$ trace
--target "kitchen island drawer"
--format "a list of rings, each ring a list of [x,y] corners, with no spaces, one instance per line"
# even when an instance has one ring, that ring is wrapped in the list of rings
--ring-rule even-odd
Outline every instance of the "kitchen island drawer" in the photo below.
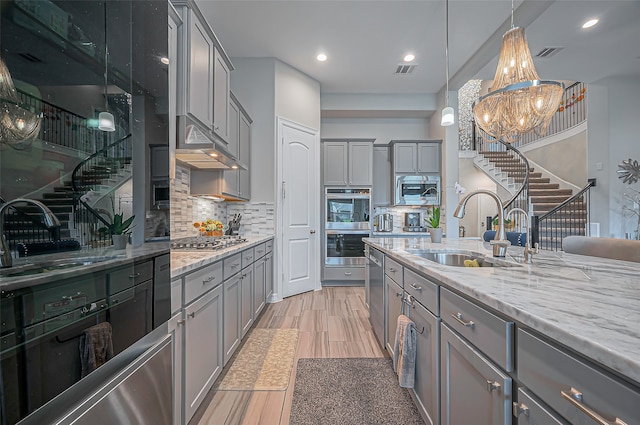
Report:
[[[255,258],[255,259],[259,259],[263,257],[266,253],[266,243],[261,243],[254,248]]]
[[[443,321],[492,359],[497,364],[509,373],[514,370],[513,354],[514,350],[514,323],[506,321],[481,307],[450,291],[445,288],[440,289],[440,315]]]
[[[269,240],[270,241],[265,242],[265,245],[266,253],[272,252],[273,248],[273,239]]]
[[[108,272],[108,278],[109,294],[114,294],[128,288],[130,288],[142,282],[149,280],[153,278],[153,261],[145,261],[147,262],[138,263],[131,265],[119,268],[112,271]]]
[[[241,263],[242,269],[249,266],[253,263],[255,258],[257,258],[255,255],[254,248],[250,248],[243,251],[242,250],[241,257]]]
[[[384,263],[385,274],[394,280],[398,284],[402,287],[403,285],[403,266],[398,263],[392,259],[388,256],[385,256]]]
[[[325,267],[324,272],[324,280],[365,280],[365,267]]]
[[[237,253],[223,260],[224,266],[224,281],[239,272],[242,268],[242,257],[243,253]]]
[[[519,329],[517,355],[519,379],[527,388],[572,424],[610,423],[615,424],[637,424],[640,418],[640,390],[617,380],[614,376],[602,371],[570,354],[551,345],[526,331]],[[593,419],[597,416],[604,418],[604,423]]]
[[[438,286],[424,277],[405,267],[404,273],[405,291],[421,304],[437,316],[439,313]]]
[[[189,274],[184,277],[184,305],[188,304],[205,293],[223,282],[223,263],[219,261],[215,263]]]
[[[518,425],[536,425],[540,424],[553,425],[569,425],[568,423],[558,416],[546,406],[542,403],[540,403],[527,391],[519,387],[518,392],[518,402],[514,402],[514,408],[513,412],[514,416],[518,418]]]

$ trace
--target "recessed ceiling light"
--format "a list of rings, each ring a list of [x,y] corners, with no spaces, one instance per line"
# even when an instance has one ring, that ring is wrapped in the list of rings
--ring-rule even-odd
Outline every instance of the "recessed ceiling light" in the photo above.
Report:
[[[218,157],[218,154],[214,152],[210,152],[209,155],[210,156],[214,158]]]
[[[323,62],[327,60],[327,55],[323,53],[321,53],[317,55],[316,59],[321,62]]]
[[[170,61],[168,57],[161,57],[160,60],[160,62],[166,65],[167,65],[171,62]]]
[[[590,28],[596,25],[599,21],[600,20],[596,18],[586,21],[582,26],[582,28],[585,29]]]
[[[411,54],[408,54],[404,56],[404,61],[406,62],[410,62],[414,60],[415,59],[415,55]]]

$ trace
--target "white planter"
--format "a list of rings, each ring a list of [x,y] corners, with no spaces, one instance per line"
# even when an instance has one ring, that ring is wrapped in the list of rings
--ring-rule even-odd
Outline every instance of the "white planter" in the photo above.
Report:
[[[432,244],[433,243],[440,243],[442,239],[443,232],[443,228],[431,228],[429,232],[430,232],[430,236]]]
[[[114,247],[114,249],[119,250],[125,249],[128,241],[128,235],[124,234],[120,235],[112,235],[112,239]]]

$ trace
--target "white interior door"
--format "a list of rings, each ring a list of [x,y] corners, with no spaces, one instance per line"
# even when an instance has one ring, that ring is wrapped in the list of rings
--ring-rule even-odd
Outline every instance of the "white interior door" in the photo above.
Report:
[[[275,275],[282,276],[281,297],[286,297],[320,288],[319,270],[320,252],[318,227],[319,223],[320,178],[319,171],[319,144],[318,131],[278,118],[278,136],[280,150],[278,171],[280,186],[278,190],[280,208],[279,208],[281,259],[280,266],[282,272]]]

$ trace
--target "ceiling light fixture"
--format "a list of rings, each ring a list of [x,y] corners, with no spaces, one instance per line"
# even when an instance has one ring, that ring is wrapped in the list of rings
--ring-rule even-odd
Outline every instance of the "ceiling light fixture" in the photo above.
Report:
[[[107,92],[108,80],[108,55],[107,28],[107,3],[105,0],[104,5],[104,18],[105,54],[105,61],[104,84],[105,111],[99,113],[98,120],[98,129],[103,131],[110,132],[115,131],[115,122],[114,117],[108,110],[108,96]]]
[[[160,58],[160,62],[163,64],[168,65],[170,63],[170,59],[168,57],[164,56]]]
[[[446,34],[445,41],[445,58],[446,64],[445,68],[446,80],[446,90],[445,95],[446,107],[442,109],[441,122],[441,126],[452,126],[455,122],[455,113],[453,108],[449,106],[449,73],[448,36],[449,7],[448,0],[445,0],[445,30]]]
[[[410,62],[414,60],[415,59],[415,55],[411,54],[406,54],[403,59],[406,62]]]
[[[537,135],[542,135],[546,130],[560,103],[564,90],[564,84],[554,81],[547,81],[541,80],[535,69],[531,54],[526,41],[523,28],[514,27],[513,22],[514,8],[512,0],[511,21],[511,28],[504,35],[496,72],[493,83],[492,91],[478,99],[473,106],[473,113],[476,124],[492,137],[509,142],[516,141],[523,134],[534,131]]]
[[[323,62],[327,60],[327,55],[323,53],[321,53],[317,55],[316,59],[321,62]]]
[[[599,21],[596,17],[585,22],[582,26],[583,29],[587,29],[592,27],[596,25]]]

